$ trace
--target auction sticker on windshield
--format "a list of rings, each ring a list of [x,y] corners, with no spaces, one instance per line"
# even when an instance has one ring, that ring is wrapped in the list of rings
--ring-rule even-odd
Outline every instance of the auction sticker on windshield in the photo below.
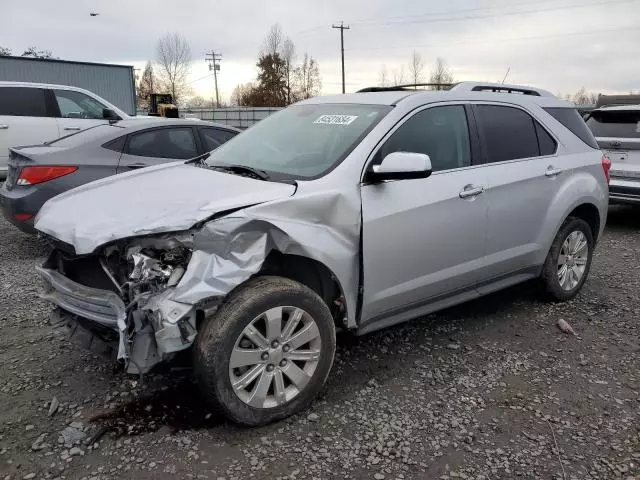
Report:
[[[350,115],[326,114],[328,115],[323,115],[314,121],[314,124],[320,124],[343,125],[349,125],[358,118],[358,116]]]

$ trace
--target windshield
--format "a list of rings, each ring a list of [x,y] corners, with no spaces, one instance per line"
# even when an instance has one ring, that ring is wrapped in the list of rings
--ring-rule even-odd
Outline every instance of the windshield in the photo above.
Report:
[[[587,121],[587,124],[596,137],[636,138],[640,138],[640,111],[636,110],[621,110],[617,111],[597,111],[593,112]]]
[[[206,163],[210,166],[239,165],[268,172],[270,176],[299,179],[312,178],[320,176],[332,169],[344,159],[381,118],[389,112],[392,107],[379,105],[334,104],[314,104],[310,105],[294,105],[272,115],[231,140],[212,152]]]

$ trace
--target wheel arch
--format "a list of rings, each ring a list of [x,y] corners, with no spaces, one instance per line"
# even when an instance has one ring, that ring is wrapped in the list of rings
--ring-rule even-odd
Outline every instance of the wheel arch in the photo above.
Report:
[[[343,289],[338,278],[328,267],[318,260],[296,254],[285,254],[274,249],[269,253],[264,262],[261,269],[255,276],[263,276],[272,275],[284,277],[298,282],[306,286],[318,294],[328,306],[337,325],[342,327],[347,325],[347,307]]]

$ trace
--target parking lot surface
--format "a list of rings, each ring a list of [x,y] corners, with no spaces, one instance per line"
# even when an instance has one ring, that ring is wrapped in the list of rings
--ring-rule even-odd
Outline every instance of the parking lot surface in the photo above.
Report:
[[[561,479],[640,479],[640,210],[628,208],[611,209],[607,229],[598,246],[589,280],[576,300],[562,304],[544,303],[530,283],[409,323],[359,338],[340,333],[336,360],[325,391],[310,410],[269,427],[245,429],[226,422],[209,410],[190,380],[188,359],[180,358],[162,370],[140,378],[115,371],[111,363],[68,342],[64,330],[49,325],[50,306],[36,297],[40,285],[33,268],[47,255],[48,245],[15,229],[0,219],[0,479],[80,478],[93,479],[243,479],[247,478],[500,479],[520,478]],[[563,318],[577,335],[562,333],[556,323]]]

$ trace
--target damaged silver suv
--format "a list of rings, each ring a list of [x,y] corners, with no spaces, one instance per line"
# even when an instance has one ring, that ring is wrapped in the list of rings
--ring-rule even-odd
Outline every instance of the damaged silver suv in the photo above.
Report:
[[[564,301],[576,295],[587,278],[595,244],[606,222],[609,162],[594,145],[593,138],[573,106],[542,90],[515,86],[460,83],[446,91],[428,92],[404,88],[376,89],[345,95],[310,99],[278,112],[204,157],[154,167],[96,181],[59,195],[45,204],[34,224],[56,247],[39,272],[46,282],[45,297],[69,323],[114,346],[129,372],[143,372],[192,346],[195,373],[205,395],[233,421],[254,426],[282,419],[306,407],[324,386],[334,359],[337,327],[362,334],[414,318],[537,277],[551,298]]]

